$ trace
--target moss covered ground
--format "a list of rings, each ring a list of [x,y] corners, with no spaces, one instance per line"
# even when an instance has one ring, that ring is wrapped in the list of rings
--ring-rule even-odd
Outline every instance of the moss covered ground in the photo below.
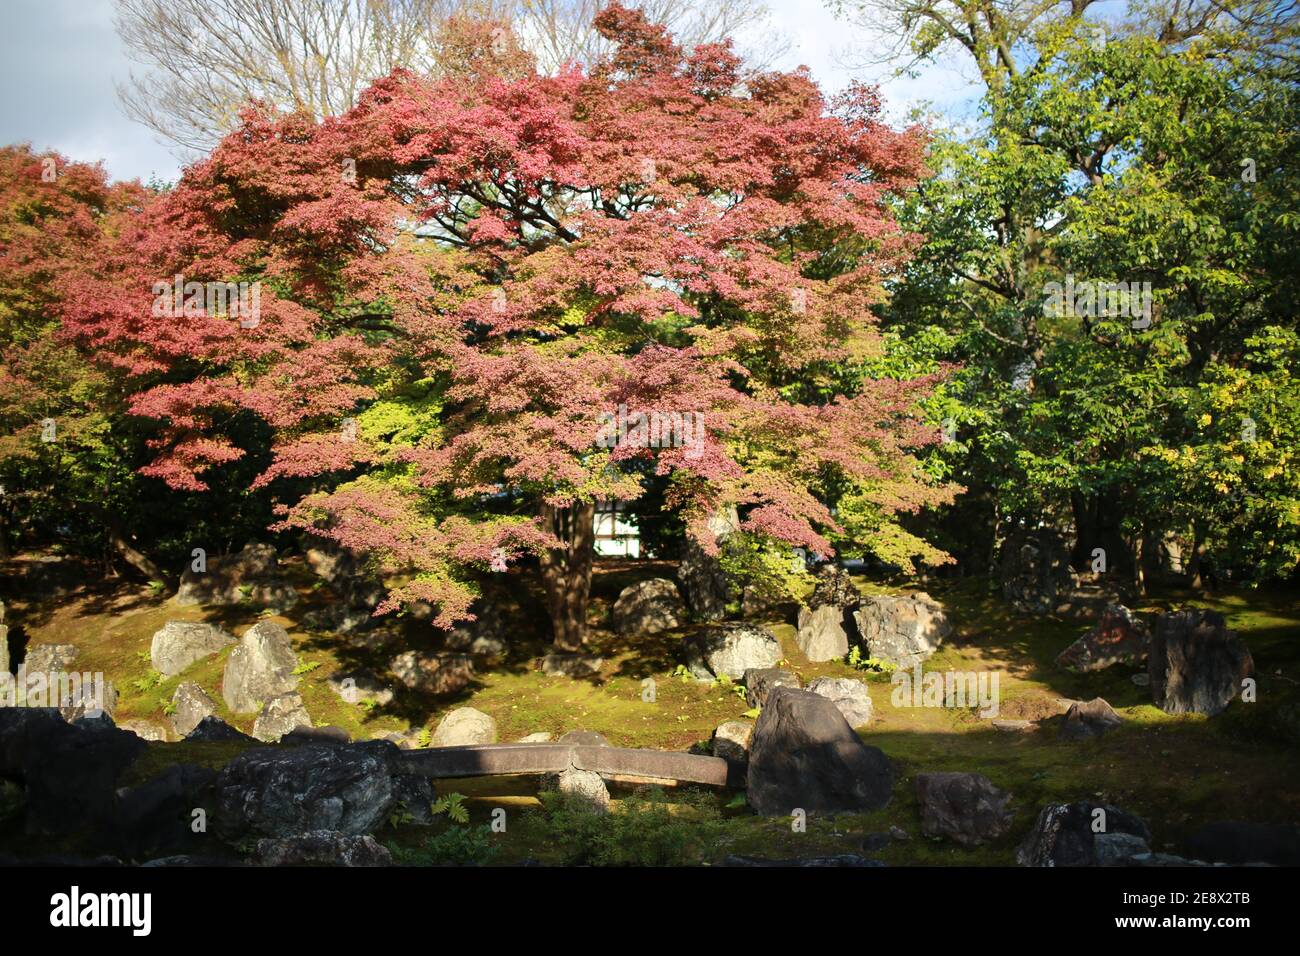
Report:
[[[1300,821],[1300,761],[1283,715],[1300,700],[1300,598],[1294,592],[1224,591],[1207,596],[1165,591],[1134,607],[1141,612],[1191,605],[1219,609],[1252,649],[1258,671],[1259,701],[1235,704],[1221,717],[1168,716],[1150,704],[1148,691],[1130,680],[1137,668],[1117,667],[1091,675],[1071,675],[1054,666],[1055,655],[1089,628],[1085,621],[1016,614],[977,580],[927,588],[948,606],[958,631],[925,670],[998,670],[1001,717],[1037,721],[1032,732],[999,732],[969,709],[895,707],[888,678],[838,662],[811,664],[800,655],[789,620],[768,620],[792,667],[806,682],[818,676],[851,676],[868,680],[877,718],[860,735],[891,758],[898,776],[891,805],[878,813],[809,820],[806,832],[793,832],[790,821],[758,819],[730,793],[670,792],[646,805],[632,790],[615,792],[615,817],[627,805],[629,832],[565,833],[562,822],[581,829],[589,824],[540,811],[533,781],[507,779],[451,781],[440,788],[466,794],[471,829],[489,825],[495,808],[506,808],[507,832],[492,834],[488,862],[716,862],[729,853],[776,857],[858,852],[866,835],[898,827],[912,836],[865,854],[892,865],[1007,865],[1043,802],[1098,798],[1126,808],[1151,822],[1157,849],[1176,851],[1185,836],[1205,822],[1228,819],[1274,822]],[[401,647],[434,641],[425,624],[398,622],[392,644],[380,649],[303,626],[309,612],[332,599],[304,569],[291,567],[303,603],[282,615],[251,607],[178,607],[154,591],[115,579],[71,588],[62,596],[23,601],[12,561],[5,596],[22,643],[75,643],[80,671],[103,671],[120,691],[117,720],[163,721],[177,683],[195,680],[218,702],[223,719],[248,732],[253,717],[228,714],[221,703],[220,684],[227,651],[196,664],[177,677],[162,680],[148,664],[149,639],[168,620],[207,620],[238,634],[265,617],[289,630],[302,665],[300,690],[316,725],[338,725],[356,738],[433,728],[447,710],[470,705],[495,717],[501,740],[579,729],[599,731],[614,745],[682,750],[703,746],[718,723],[743,718],[749,707],[735,687],[702,684],[674,675],[691,626],[632,642],[605,628],[609,607],[622,586],[644,577],[672,574],[669,566],[648,561],[598,564],[593,600],[593,650],[606,659],[599,675],[580,680],[542,675],[544,619],[529,580],[511,575],[498,581],[520,619],[507,659],[480,669],[469,688],[444,698],[403,693],[388,707],[347,704],[325,684],[330,673],[360,665],[379,669]],[[968,850],[921,837],[912,781],[917,773],[937,770],[978,771],[1014,794],[1015,825],[994,845]],[[414,863],[484,858],[481,846],[466,848],[459,822],[421,828],[398,823],[381,834]],[[1123,727],[1101,738],[1074,744],[1057,738],[1063,700],[1105,697],[1126,720]],[[240,745],[153,744],[132,773],[142,779],[172,761],[224,764]],[[645,848],[627,860],[608,848],[611,842]],[[857,579],[864,591],[896,590],[899,586]],[[655,700],[643,701],[643,679],[655,679]]]

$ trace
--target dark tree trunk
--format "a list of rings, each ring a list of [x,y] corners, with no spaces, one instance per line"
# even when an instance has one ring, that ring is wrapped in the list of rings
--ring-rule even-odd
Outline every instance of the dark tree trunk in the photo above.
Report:
[[[111,528],[109,532],[109,542],[114,551],[130,566],[143,575],[149,580],[162,582],[170,587],[171,583],[167,574],[144,554],[134,547],[117,528]]]
[[[561,542],[561,546],[543,553],[540,559],[540,569],[554,631],[554,644],[557,649],[570,652],[582,650],[587,638],[587,618],[594,554],[594,526],[595,502],[580,502],[568,508],[557,508],[543,503],[540,512],[544,526]]]
[[[1113,502],[1102,496],[1091,496],[1072,491],[1071,500],[1077,536],[1072,557],[1072,565],[1078,571],[1091,571],[1093,549],[1101,548],[1105,551],[1107,575],[1116,575],[1133,583],[1137,581],[1136,563],[1133,546],[1121,532],[1122,515],[1112,507]]]

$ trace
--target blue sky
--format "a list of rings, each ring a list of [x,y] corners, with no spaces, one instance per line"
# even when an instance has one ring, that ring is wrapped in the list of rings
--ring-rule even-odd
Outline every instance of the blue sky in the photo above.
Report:
[[[124,80],[132,66],[112,27],[112,0],[2,0],[0,16],[0,144],[31,142],[37,149],[54,148],[78,161],[102,160],[113,178],[176,179],[181,165],[172,147],[158,141],[152,131],[127,118],[118,103],[114,83]],[[878,46],[872,36],[835,18],[820,0],[768,0],[773,29],[789,40],[789,54],[777,64],[785,69],[806,64],[826,90],[839,90],[850,78],[883,79],[877,72],[855,66],[861,52]],[[961,69],[934,67],[917,78],[884,82],[885,99],[892,115],[902,117],[910,107],[929,101],[950,114],[968,109],[973,94],[968,78]]]

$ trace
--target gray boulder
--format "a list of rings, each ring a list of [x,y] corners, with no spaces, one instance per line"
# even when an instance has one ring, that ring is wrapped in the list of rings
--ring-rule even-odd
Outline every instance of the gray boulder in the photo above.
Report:
[[[464,707],[453,710],[443,717],[432,735],[430,745],[434,747],[444,747],[495,743],[497,739],[497,724],[491,716],[472,708]]]
[[[982,845],[1003,835],[1011,826],[1013,813],[1007,808],[1012,795],[1001,790],[985,777],[975,773],[941,772],[918,774],[915,781],[918,803],[920,807],[922,832],[928,837],[945,838],[967,847]]]
[[[119,729],[133,733],[143,740],[154,742],[165,742],[171,740],[173,736],[167,727],[159,723],[144,720],[125,721],[118,725]]]
[[[311,728],[313,724],[299,693],[294,692],[274,697],[266,701],[254,724],[252,734],[256,739],[270,743],[278,742],[297,728]]]
[[[28,646],[23,664],[28,674],[41,673],[50,674],[70,671],[79,653],[78,649],[74,644],[44,644]]]
[[[234,636],[211,624],[197,622],[169,621],[152,636],[150,654],[153,667],[160,673],[169,677],[180,673],[195,662],[219,652],[227,646],[235,642]]]
[[[878,596],[866,599],[854,615],[859,633],[870,658],[891,662],[902,668],[910,668],[929,658],[952,632],[952,626],[941,606],[922,591],[906,596]]]
[[[1110,605],[1103,612],[1096,625],[1057,656],[1056,665],[1075,673],[1093,672],[1118,664],[1137,664],[1147,659],[1150,637],[1146,624],[1124,605]]]
[[[711,742],[712,755],[737,764],[745,764],[748,759],[748,751],[754,728],[754,723],[747,721],[734,720],[722,723],[714,731]]]
[[[67,697],[62,697],[59,702],[59,712],[70,723],[85,718],[107,717],[110,722],[115,714],[119,695],[112,682],[95,679],[87,681],[79,680],[69,681]],[[62,686],[58,693],[63,694]]]
[[[196,682],[186,681],[178,685],[172,699],[173,710],[170,718],[173,730],[182,737],[189,735],[204,718],[216,714],[218,706]]]
[[[251,713],[259,711],[265,701],[297,689],[298,677],[293,673],[298,664],[288,634],[281,625],[263,620],[249,629],[229,656],[224,673],[222,690],[226,705],[233,713]]]
[[[1148,670],[1153,701],[1167,713],[1195,713],[1213,715],[1221,713],[1242,690],[1244,681],[1254,675],[1254,662],[1248,648],[1227,625],[1221,613],[1199,609],[1162,614],[1156,625],[1148,661]]]
[[[598,675],[605,659],[592,655],[573,652],[557,652],[549,653],[543,657],[541,670],[546,676],[579,679],[591,677]]]
[[[398,749],[385,741],[368,742],[341,746],[315,744],[291,748],[255,748],[241,753],[222,769],[216,781],[217,829],[226,839],[241,839],[248,835],[288,837],[325,829],[353,836],[369,832],[386,821],[395,801],[390,772]]]
[[[1060,738],[1068,740],[1079,740],[1100,736],[1122,724],[1123,719],[1103,698],[1095,698],[1089,701],[1075,701],[1068,709],[1060,731]]]
[[[641,581],[622,590],[612,609],[612,620],[615,631],[624,636],[642,636],[654,634],[681,626],[687,619],[686,607],[674,582],[665,578],[655,578]]]
[[[780,668],[749,668],[744,672],[743,679],[746,690],[746,700],[750,707],[762,707],[773,688],[779,686],[802,687],[799,678],[793,671]]]
[[[866,684],[862,681],[849,678],[839,678],[823,677],[813,681],[808,685],[807,690],[831,700],[852,728],[864,726],[870,722],[874,714],[873,704]]]
[[[894,773],[887,758],[879,749],[863,744],[831,700],[810,692],[787,687],[775,687],[757,721],[750,743],[747,788],[748,804],[763,816],[788,815],[798,808],[808,813],[861,812],[881,809],[890,802]]]
[[[382,682],[373,672],[362,668],[348,671],[337,672],[328,678],[327,683],[331,690],[347,703],[354,704],[371,701],[380,706],[390,704],[395,696],[393,690]]]
[[[827,604],[815,609],[801,608],[799,613],[796,643],[810,662],[821,662],[843,659],[849,652],[849,634],[855,630],[850,609]]]
[[[687,644],[687,656],[686,665],[692,676],[701,681],[710,681],[724,675],[733,680],[740,680],[748,669],[773,668],[783,657],[778,639],[767,629],[757,625],[742,623],[727,623],[714,626],[704,631]]]
[[[544,774],[539,789],[544,792],[557,792],[567,796],[580,806],[584,806],[597,813],[607,813],[609,809],[610,797],[608,790],[601,776],[596,772],[570,767],[562,771]]]
[[[449,694],[458,692],[468,686],[474,676],[474,667],[472,658],[464,654],[434,653],[416,650],[407,650],[390,659],[389,668],[399,682],[409,689],[428,694]]]
[[[327,866],[360,867],[391,866],[393,862],[390,851],[369,835],[352,835],[326,830],[318,830],[289,837],[260,839],[257,843],[252,863],[259,866]]]

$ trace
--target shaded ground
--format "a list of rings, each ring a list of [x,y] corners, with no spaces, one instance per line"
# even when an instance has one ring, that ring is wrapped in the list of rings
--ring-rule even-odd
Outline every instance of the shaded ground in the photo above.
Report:
[[[1129,680],[1138,669],[1118,667],[1093,675],[1070,675],[1053,666],[1055,656],[1089,627],[1085,622],[1017,615],[987,593],[982,581],[931,589],[956,619],[958,635],[926,664],[926,670],[996,670],[1000,673],[1001,717],[1037,721],[1031,733],[1002,733],[967,709],[894,707],[888,676],[856,670],[843,663],[810,664],[799,654],[789,622],[771,622],[792,667],[806,681],[822,675],[868,679],[877,717],[860,735],[892,759],[898,778],[891,806],[875,814],[809,820],[807,833],[792,832],[789,820],[758,820],[730,794],[671,794],[637,825],[647,830],[642,862],[719,860],[728,853],[781,857],[861,851],[863,837],[898,826],[913,837],[864,854],[891,864],[1007,865],[1042,803],[1090,798],[1118,804],[1151,822],[1155,849],[1176,850],[1191,831],[1212,820],[1300,821],[1300,760],[1278,729],[1280,707],[1296,702],[1300,667],[1300,598],[1292,592],[1226,592],[1207,598],[1167,592],[1134,609],[1149,611],[1185,604],[1220,609],[1249,645],[1258,667],[1259,704],[1236,703],[1219,718],[1167,715],[1150,705],[1148,691]],[[592,649],[607,659],[601,674],[586,681],[546,677],[538,670],[544,621],[532,582],[512,574],[496,579],[518,608],[520,627],[507,660],[480,671],[474,685],[448,699],[404,694],[389,707],[369,708],[346,704],[326,687],[326,678],[341,667],[377,667],[408,643],[437,645],[437,636],[413,621],[396,626],[391,646],[378,649],[300,626],[307,612],[331,599],[303,568],[290,566],[304,603],[287,615],[260,614],[256,608],[177,608],[150,590],[114,580],[64,584],[68,593],[38,601],[60,574],[44,569],[37,588],[21,560],[7,564],[0,598],[9,602],[14,644],[68,642],[81,648],[78,670],[102,670],[121,692],[117,718],[160,721],[180,680],[199,682],[221,706],[220,681],[227,652],[197,664],[178,677],[159,681],[147,661],[150,637],[168,620],[209,620],[239,634],[265,616],[289,629],[303,666],[300,690],[316,725],[338,725],[356,737],[434,727],[445,711],[468,704],[495,717],[503,741],[541,731],[596,730],[616,745],[681,750],[705,744],[719,722],[741,718],[749,708],[736,689],[674,677],[681,643],[691,627],[631,642],[598,625]],[[968,850],[921,838],[912,784],[915,773],[938,770],[976,770],[1015,795],[1014,830],[992,846]],[[572,850],[591,834],[559,831],[538,811],[534,780],[451,781],[442,788],[466,794],[472,825],[487,824],[495,807],[507,809],[507,831],[492,836],[492,862],[574,862]],[[1072,744],[1056,738],[1062,700],[1104,696],[1126,719],[1125,726],[1101,739]],[[671,575],[672,566],[653,562],[601,562],[596,573],[592,620],[602,626],[618,590],[637,579]],[[422,862],[447,861],[446,824],[432,829],[398,826],[380,835]],[[225,746],[195,752],[191,744],[158,744],[135,770],[140,775],[179,758],[218,765],[231,755]],[[642,679],[656,681],[655,702],[642,700]],[[246,732],[253,718],[221,714]],[[642,806],[620,790],[615,805]],[[864,591],[891,590],[857,578]],[[637,833],[618,838],[635,845]]]

